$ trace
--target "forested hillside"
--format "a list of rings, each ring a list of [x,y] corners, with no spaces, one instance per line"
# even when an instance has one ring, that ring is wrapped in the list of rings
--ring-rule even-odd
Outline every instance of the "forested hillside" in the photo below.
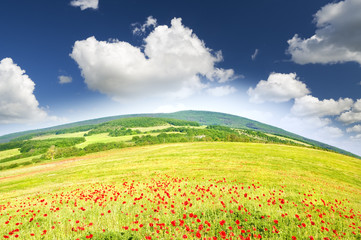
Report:
[[[123,130],[117,129],[116,124],[121,125],[124,127],[133,127],[140,124],[134,121],[135,118],[150,117],[152,118],[147,123],[143,123],[142,127],[168,124],[172,125],[183,126],[181,120],[192,122],[191,125],[195,126],[195,124],[204,125],[217,125],[240,129],[257,131],[257,132],[275,135],[281,137],[285,137],[289,139],[319,148],[326,149],[354,157],[361,158],[359,156],[338,148],[310,139],[301,136],[267,124],[234,115],[207,111],[179,111],[181,112],[169,113],[147,114],[136,114],[115,116],[83,121],[49,128],[29,131],[5,135],[0,138],[0,142],[7,142],[17,140],[24,140],[34,138],[32,137],[53,134],[73,133],[83,131],[87,131],[88,135],[103,133],[109,133],[113,136],[121,136]],[[164,120],[159,120],[161,118]]]

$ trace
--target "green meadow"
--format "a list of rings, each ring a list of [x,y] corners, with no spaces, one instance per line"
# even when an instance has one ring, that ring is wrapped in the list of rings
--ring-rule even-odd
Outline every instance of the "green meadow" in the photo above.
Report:
[[[0,237],[26,239],[192,239],[280,239],[361,239],[361,165],[359,159],[331,152],[296,146],[257,143],[223,142],[194,142],[151,145],[109,150],[67,159],[51,160],[15,169],[0,171]],[[95,135],[89,137],[100,137]]]
[[[127,142],[131,141],[134,136],[142,136],[142,134],[136,135],[129,135],[117,137],[111,137],[107,134],[109,133],[101,133],[99,134],[95,134],[90,136],[86,136],[85,139],[86,141],[77,145],[76,146],[80,148],[83,148],[91,144],[97,143],[101,143],[120,142]],[[153,136],[157,135],[157,133],[150,133],[150,135],[154,135]]]
[[[9,149],[11,150],[0,151],[0,160],[6,158],[14,156],[18,154],[19,154],[19,150],[17,149]]]

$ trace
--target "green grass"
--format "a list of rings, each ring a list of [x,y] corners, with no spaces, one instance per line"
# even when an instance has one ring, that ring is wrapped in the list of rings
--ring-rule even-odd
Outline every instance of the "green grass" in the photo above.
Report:
[[[2,163],[0,163],[0,166],[4,166],[5,167],[10,165],[17,164],[21,165],[21,164],[32,160],[33,159],[41,157],[39,156],[41,155],[37,155],[33,156],[24,158],[16,159],[18,160],[13,160],[8,162]]]
[[[119,142],[125,142],[129,141],[135,136],[141,136],[145,134],[134,135],[130,135],[117,137],[111,137],[107,134],[109,133],[99,133],[101,134],[96,134],[89,136],[85,137],[86,141],[77,145],[76,146],[76,147],[81,148],[83,148],[91,144],[96,143],[100,143]],[[150,133],[150,135],[157,135],[160,133]]]
[[[53,134],[38,136],[31,139],[32,140],[43,140],[47,139],[62,138],[80,137],[83,137],[86,132],[87,134],[87,131],[83,132],[70,133],[64,134]]]
[[[0,151],[0,160],[6,158],[14,156],[20,154],[20,153],[19,149],[9,149],[11,150]]]
[[[227,234],[227,239],[232,232],[246,237],[248,232],[242,233],[235,221],[240,220],[242,229],[262,235],[264,239],[290,239],[295,236],[299,239],[307,239],[311,235],[317,239],[337,237],[333,230],[346,234],[344,239],[360,239],[361,215],[361,160],[339,154],[306,148],[282,145],[247,143],[203,143],[186,143],[166,144],[106,151],[66,160],[61,160],[0,172],[0,223],[0,237],[16,228],[20,229],[20,239],[25,239],[30,233],[34,233],[38,239],[44,229],[48,231],[44,239],[84,239],[92,233],[94,239],[143,239],[149,235],[153,239],[157,236],[161,239],[181,239],[185,234],[189,238],[194,239],[199,225],[189,214],[196,214],[205,227],[200,233],[205,237],[216,236],[221,240],[221,232]],[[40,210],[33,222],[29,224],[30,210]],[[166,228],[156,227],[161,233],[156,233],[150,223],[164,223]],[[28,214],[25,218],[15,212],[21,205]],[[178,225],[183,218],[186,213],[185,224],[195,232],[187,231],[184,226]],[[212,226],[206,232],[205,220],[209,221]],[[10,217],[6,214],[15,215],[8,224],[3,224]],[[339,217],[338,211],[353,218]],[[72,231],[74,227],[84,227],[84,230]],[[1,209],[1,205],[8,202],[7,209]],[[177,228],[171,225],[172,220],[177,221]],[[172,202],[174,206],[174,213],[170,212]],[[272,233],[274,225],[279,233]],[[226,222],[224,226],[219,224],[222,219]],[[113,199],[119,193],[118,202]],[[15,222],[24,222],[20,227]],[[304,222],[307,227],[299,227]],[[107,217],[102,217],[101,213],[105,213]],[[300,221],[294,216],[300,215]],[[321,227],[330,229],[321,231]],[[40,227],[36,227],[36,221]]]
[[[264,181],[269,180],[270,184],[278,183],[281,178],[287,177],[290,181],[295,182],[294,177],[306,179],[310,181],[317,178],[325,182],[330,181],[355,188],[361,189],[361,167],[360,160],[342,155],[329,152],[298,147],[268,144],[232,143],[188,143],[168,144],[143,147],[137,147],[96,153],[76,158],[79,161],[59,163],[59,171],[51,171],[57,176],[49,182],[41,174],[32,176],[31,180],[35,186],[40,185],[51,187],[53,181],[61,183],[75,183],[79,181],[90,181],[94,179],[107,182],[127,176],[140,180],[151,172],[175,173],[187,177],[207,176],[212,177],[236,177],[243,181],[254,178]],[[0,185],[0,192],[22,189],[21,185],[8,189],[3,180]],[[38,166],[22,168],[20,172],[26,173],[38,168]],[[12,175],[12,170],[2,171],[0,175]],[[58,160],[52,163],[57,166]],[[103,139],[99,135],[97,139]],[[23,178],[19,175],[18,179]]]

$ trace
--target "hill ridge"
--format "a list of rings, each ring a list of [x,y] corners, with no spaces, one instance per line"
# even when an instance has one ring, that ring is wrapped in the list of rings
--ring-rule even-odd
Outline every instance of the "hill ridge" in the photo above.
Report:
[[[118,119],[136,117],[152,117],[171,118],[190,121],[194,121],[204,125],[218,125],[244,129],[253,130],[285,137],[306,143],[318,147],[361,159],[361,157],[357,155],[336,147],[311,139],[299,135],[271,125],[262,123],[258,121],[243,117],[231,114],[218,112],[195,110],[186,110],[170,113],[152,113],[130,114],[111,116],[74,122],[41,129],[30,130],[8,134],[0,136],[0,143],[4,142],[8,142],[16,138],[30,134],[42,133],[49,131],[65,129],[75,127],[96,125]]]

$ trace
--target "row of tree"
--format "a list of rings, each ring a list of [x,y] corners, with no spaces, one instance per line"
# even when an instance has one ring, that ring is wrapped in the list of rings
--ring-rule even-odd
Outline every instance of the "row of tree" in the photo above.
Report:
[[[51,148],[65,148],[73,146],[80,143],[85,142],[85,137],[78,137],[76,138],[57,138],[41,140],[33,140],[19,141],[0,144],[0,149],[3,150],[18,148],[20,152],[20,154],[2,159],[1,158],[0,163],[10,162],[11,161],[47,153]]]
[[[130,131],[125,129],[141,127],[151,127],[168,125],[177,126],[200,126],[197,122],[188,121],[175,119],[161,118],[149,117],[135,117],[133,118],[124,118],[111,121],[100,124],[95,127],[83,136],[88,136],[101,133],[109,133],[110,136],[125,136],[123,135],[126,131]],[[132,135],[141,133],[140,132],[134,132],[130,134],[124,134],[127,135]]]

